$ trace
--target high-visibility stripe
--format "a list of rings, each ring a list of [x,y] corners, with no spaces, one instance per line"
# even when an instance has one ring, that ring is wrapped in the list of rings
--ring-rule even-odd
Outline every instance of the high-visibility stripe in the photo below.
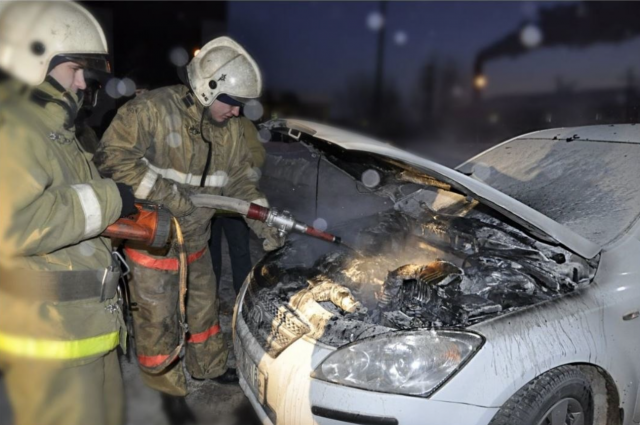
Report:
[[[217,324],[206,330],[206,331],[194,334],[191,334],[187,340],[188,343],[201,343],[205,341],[212,336],[217,334],[221,331],[219,324]]]
[[[148,169],[135,192],[135,198],[145,200],[149,195],[158,177],[158,173],[152,169]]]
[[[85,217],[85,225],[84,236],[86,237],[95,236],[101,232],[102,228],[102,214],[100,204],[96,194],[92,187],[88,184],[79,184],[71,186],[78,194]]]
[[[150,367],[156,367],[163,363],[169,356],[170,355],[161,355],[151,356],[137,355],[138,361],[141,366]]]
[[[102,354],[110,351],[119,345],[119,331],[115,331],[110,333],[84,339],[66,341],[37,339],[11,335],[0,332],[0,351],[12,354],[20,357],[42,359],[53,359],[60,360],[77,359]]]
[[[167,271],[175,271],[179,270],[179,260],[176,258],[165,258],[159,259],[151,257],[129,247],[125,247],[124,250],[130,260],[144,267],[152,269]],[[206,250],[206,247],[199,251],[191,254],[187,258],[187,263],[190,264],[203,256]]]
[[[205,182],[205,186],[212,187],[225,187],[229,182],[229,178],[227,174],[223,171],[215,171],[212,175],[208,175]],[[195,176],[195,183],[190,183],[198,186],[200,185],[201,176]]]
[[[186,184],[195,186],[199,186],[203,175],[195,175],[191,173],[184,173],[171,168],[164,168],[158,167],[150,163],[146,158],[142,158],[149,168],[149,169],[166,178],[182,184]],[[205,186],[212,187],[223,187],[227,185],[229,181],[227,173],[220,171],[216,171],[212,175],[208,175],[205,182]]]

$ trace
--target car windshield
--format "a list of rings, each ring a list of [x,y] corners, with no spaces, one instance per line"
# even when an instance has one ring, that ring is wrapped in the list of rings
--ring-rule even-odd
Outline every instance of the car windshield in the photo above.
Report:
[[[516,199],[601,246],[610,242],[634,224],[640,212],[640,144],[615,142],[564,139],[560,140],[525,138],[508,142],[480,155],[459,169]]]

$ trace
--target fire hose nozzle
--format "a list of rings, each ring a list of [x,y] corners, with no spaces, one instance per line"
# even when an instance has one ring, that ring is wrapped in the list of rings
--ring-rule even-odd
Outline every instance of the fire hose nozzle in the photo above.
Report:
[[[251,203],[247,214],[247,218],[258,220],[264,222],[267,226],[276,228],[280,236],[283,237],[292,232],[304,234],[334,243],[341,243],[340,238],[328,233],[307,225],[294,219],[292,215],[288,210],[280,211],[275,208],[267,208]]]
[[[281,211],[275,208],[271,208],[265,222],[267,226],[276,228],[280,236],[283,237],[294,230],[298,233],[306,233],[308,226],[295,220],[290,212],[285,210]]]

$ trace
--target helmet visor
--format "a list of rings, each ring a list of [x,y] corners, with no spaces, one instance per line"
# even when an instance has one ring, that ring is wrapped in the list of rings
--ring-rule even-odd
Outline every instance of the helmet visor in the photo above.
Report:
[[[65,54],[63,55],[59,55],[64,61],[68,61],[76,63],[82,66],[84,69],[100,73],[111,74],[111,66],[108,59],[106,55],[96,54]]]
[[[230,106],[236,106],[240,107],[244,106],[245,101],[240,100],[240,98],[238,98],[222,93],[215,99]]]

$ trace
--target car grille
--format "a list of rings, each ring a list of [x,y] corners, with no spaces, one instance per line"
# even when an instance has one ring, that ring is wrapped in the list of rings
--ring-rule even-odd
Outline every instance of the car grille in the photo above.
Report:
[[[260,290],[255,284],[251,284],[247,290],[243,300],[242,317],[251,333],[266,353],[275,358],[286,348],[302,336],[310,331],[309,326],[303,322],[291,308],[267,290]]]

